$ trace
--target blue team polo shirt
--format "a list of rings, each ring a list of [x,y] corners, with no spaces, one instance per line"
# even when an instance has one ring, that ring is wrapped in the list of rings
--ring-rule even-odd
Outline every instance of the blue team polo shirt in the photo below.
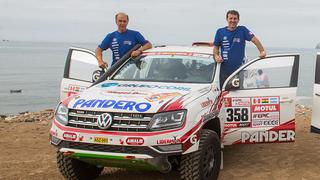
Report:
[[[220,53],[223,59],[223,64],[222,62],[221,67],[222,69],[225,73],[230,74],[240,67],[244,62],[245,54],[245,50],[246,40],[251,41],[254,36],[255,35],[244,26],[239,26],[233,31],[231,31],[226,28],[228,27],[221,28],[217,30],[213,44],[216,46],[220,46],[221,47],[221,51]]]
[[[120,59],[122,57],[129,51],[137,44],[145,45],[148,42],[139,32],[127,29],[125,32],[121,33],[117,31],[112,32],[107,35],[99,46],[101,49],[105,50],[109,48],[110,48],[113,54],[113,58],[112,65],[116,63],[116,61]]]

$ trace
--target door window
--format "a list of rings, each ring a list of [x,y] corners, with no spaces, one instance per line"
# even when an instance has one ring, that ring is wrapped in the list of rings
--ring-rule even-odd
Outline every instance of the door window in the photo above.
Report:
[[[288,56],[284,57],[272,57],[265,59],[259,60],[254,62],[243,69],[237,74],[240,79],[240,89],[254,89],[275,88],[296,87],[297,83],[297,74],[295,68],[293,67],[295,64],[295,56]]]
[[[69,72],[69,77],[67,78],[85,81],[89,82],[93,82],[93,81],[95,74],[99,69],[97,60],[94,54],[89,53],[85,51],[77,50],[73,50],[71,56]]]

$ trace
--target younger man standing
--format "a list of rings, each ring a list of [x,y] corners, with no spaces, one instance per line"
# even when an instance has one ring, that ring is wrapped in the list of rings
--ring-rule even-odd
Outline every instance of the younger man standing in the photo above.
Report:
[[[228,76],[230,75],[244,63],[245,53],[245,47],[246,41],[250,41],[254,43],[258,49],[260,58],[265,58],[266,54],[262,45],[256,36],[244,26],[238,26],[240,16],[238,12],[234,10],[229,10],[226,15],[228,26],[218,29],[215,36],[213,44],[214,44],[213,55],[214,53],[214,58],[217,63],[222,63],[221,66],[220,81],[221,87]]]

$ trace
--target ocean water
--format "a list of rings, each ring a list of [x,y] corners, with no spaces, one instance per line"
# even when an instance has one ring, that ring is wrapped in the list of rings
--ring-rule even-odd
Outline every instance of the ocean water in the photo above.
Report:
[[[27,111],[36,111],[51,108],[55,108],[59,100],[60,82],[63,76],[64,67],[69,48],[71,46],[84,48],[92,50],[96,48],[97,44],[93,43],[63,43],[41,42],[13,42],[0,42],[0,114],[14,114]],[[271,48],[266,48],[268,54],[293,52],[297,52],[301,54],[300,61],[298,91],[297,93],[300,98],[300,103],[307,105],[311,104],[314,76],[314,71],[316,55],[316,50],[314,49]],[[247,47],[247,54],[249,58],[253,58],[258,55],[258,51],[252,47]],[[23,93],[10,93],[10,90],[14,90],[16,89],[21,89]],[[110,52],[104,55],[110,60]]]
[[[0,114],[15,114],[19,112],[34,111],[51,108],[55,108],[59,100],[59,96],[60,82],[63,76],[64,66],[70,45],[71,46],[83,47],[89,49],[95,49],[96,45],[92,44],[52,43],[28,42],[0,42]],[[17,89],[21,89],[23,93],[10,93],[10,90],[15,90]]]

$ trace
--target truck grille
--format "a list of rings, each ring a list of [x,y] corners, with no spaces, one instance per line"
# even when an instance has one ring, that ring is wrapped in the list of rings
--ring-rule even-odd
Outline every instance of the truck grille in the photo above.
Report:
[[[145,154],[154,157],[161,155],[158,153],[146,146],[129,146],[109,145],[97,144],[87,143],[83,143],[66,141],[62,141],[59,145],[58,147],[61,148],[67,148],[83,150],[95,151],[104,152],[122,153],[135,154]]]
[[[109,131],[117,131],[138,132],[145,132],[149,131],[148,126],[152,118],[153,114],[148,114],[126,113],[109,113],[112,115],[113,119],[112,123],[110,128],[106,129]],[[97,120],[98,116],[106,112],[92,111],[87,111],[81,110],[69,109],[69,121],[67,125],[68,126],[80,128],[91,129],[100,129],[97,124]]]

